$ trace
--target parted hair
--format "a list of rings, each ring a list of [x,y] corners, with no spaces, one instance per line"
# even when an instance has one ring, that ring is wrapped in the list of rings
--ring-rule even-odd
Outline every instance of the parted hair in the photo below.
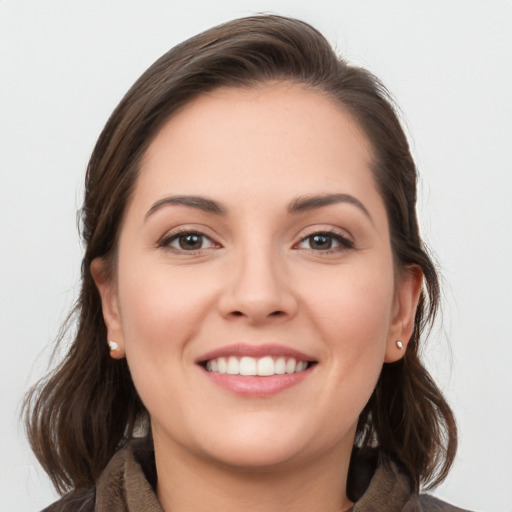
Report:
[[[402,360],[384,365],[374,392],[359,418],[355,443],[362,448],[377,447],[391,454],[408,469],[417,487],[434,487],[445,478],[454,459],[457,443],[456,425],[451,409],[419,358],[420,341],[430,328],[437,312],[440,298],[438,278],[435,267],[420,237],[416,212],[417,171],[396,107],[382,83],[368,71],[344,61],[317,30],[302,21],[274,15],[258,15],[232,21],[206,31],[174,47],[147,69],[126,94],[107,122],[94,149],[87,168],[83,206],[80,212],[81,230],[85,251],[82,262],[80,295],[59,337],[59,343],[70,332],[73,339],[61,364],[29,391],[25,401],[25,416],[28,436],[33,450],[59,492],[83,489],[93,485],[117,449],[141,425],[148,424],[148,414],[135,389],[126,360],[114,360],[109,355],[100,297],[91,273],[91,261],[103,257],[110,278],[115,280],[117,243],[124,213],[136,183],[141,160],[156,134],[179,108],[205,93],[220,87],[246,88],[277,81],[296,83],[325,94],[352,116],[370,141],[373,155],[371,170],[386,207],[396,272],[401,272],[416,264],[422,269],[424,282],[412,336]]]

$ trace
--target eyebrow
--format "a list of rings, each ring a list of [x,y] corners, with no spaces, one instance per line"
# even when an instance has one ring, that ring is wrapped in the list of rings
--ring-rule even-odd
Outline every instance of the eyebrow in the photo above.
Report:
[[[288,213],[295,214],[317,209],[334,204],[343,203],[347,203],[355,206],[363,212],[373,224],[373,220],[369,212],[362,202],[352,195],[340,193],[338,194],[325,194],[299,197],[290,202],[287,208]],[[214,200],[199,196],[170,196],[159,200],[154,203],[145,215],[145,219],[161,208],[168,205],[180,205],[219,215],[227,215],[227,210],[220,203]]]
[[[226,215],[226,210],[219,203],[213,200],[198,196],[170,196],[155,202],[148,211],[145,216],[145,219],[164,206],[169,205],[180,205],[201,210],[210,213],[221,215]]]
[[[288,212],[292,214],[300,213],[311,210],[317,209],[334,204],[341,203],[347,203],[355,206],[363,212],[373,224],[373,220],[369,212],[362,202],[352,195],[340,193],[341,194],[327,194],[312,196],[305,196],[297,198],[290,203],[288,207]]]

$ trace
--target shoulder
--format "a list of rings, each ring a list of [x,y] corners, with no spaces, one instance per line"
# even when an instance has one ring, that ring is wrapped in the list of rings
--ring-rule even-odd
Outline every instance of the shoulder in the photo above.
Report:
[[[405,466],[392,456],[378,449],[357,449],[353,451],[349,472],[349,477],[347,483],[347,492],[354,503],[353,512],[368,512],[378,510],[382,512],[471,512],[464,509],[456,507],[427,494],[418,494],[417,488],[411,475]]]
[[[99,477],[94,487],[73,490],[41,512],[93,512],[97,510],[109,512],[133,511],[156,512],[163,512],[154,491],[156,484],[156,471],[152,443],[147,438],[129,439],[117,452],[116,452]]]
[[[54,503],[45,508],[42,512],[94,512],[95,502],[95,493],[94,489],[85,489],[83,490],[70,492]]]
[[[470,512],[470,511],[456,507],[438,499],[430,495],[424,494],[420,496],[421,511],[426,512]]]

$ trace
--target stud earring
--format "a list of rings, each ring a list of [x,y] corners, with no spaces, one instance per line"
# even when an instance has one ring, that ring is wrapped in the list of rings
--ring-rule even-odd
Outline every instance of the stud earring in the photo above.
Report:
[[[110,351],[114,352],[119,350],[119,346],[117,342],[109,340],[108,343],[108,345],[110,349]]]
[[[398,349],[402,350],[403,348],[403,344],[399,339],[398,341],[397,339],[396,344],[398,348]]]

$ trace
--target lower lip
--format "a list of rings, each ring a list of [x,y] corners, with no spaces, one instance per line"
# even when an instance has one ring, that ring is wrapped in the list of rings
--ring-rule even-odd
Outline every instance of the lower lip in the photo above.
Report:
[[[309,368],[301,372],[290,374],[267,376],[249,376],[222,374],[203,370],[211,381],[220,387],[238,395],[254,397],[262,397],[274,395],[299,384],[311,374],[312,368]]]

